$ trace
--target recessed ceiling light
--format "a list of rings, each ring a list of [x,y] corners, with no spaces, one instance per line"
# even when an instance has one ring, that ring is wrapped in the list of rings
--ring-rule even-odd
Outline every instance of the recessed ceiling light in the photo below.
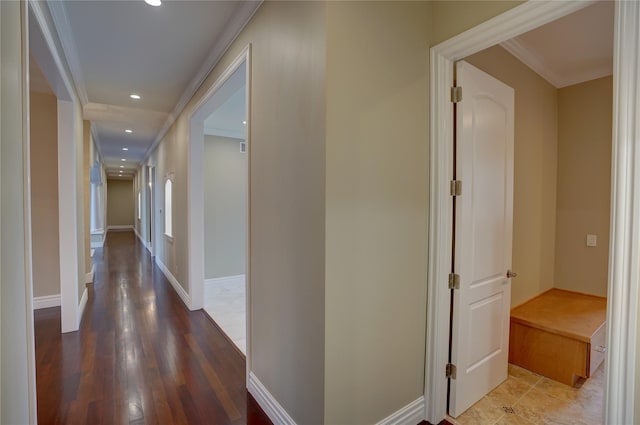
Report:
[[[146,3],[152,6],[156,6],[156,7],[161,5],[161,0],[144,0],[145,2]]]
[[[133,130],[129,129],[125,129],[125,132],[128,133],[133,133]]]
[[[124,151],[128,151],[129,149],[125,147],[123,147],[122,150]]]
[[[136,100],[140,100],[141,98],[141,96],[137,94],[133,93],[132,93],[128,96],[132,99]]]
[[[121,164],[120,168],[124,168],[123,164],[122,166]]]
[[[242,121],[242,124],[246,125],[247,123],[246,119],[245,121]]]
[[[122,158],[121,161],[126,161],[126,159]]]

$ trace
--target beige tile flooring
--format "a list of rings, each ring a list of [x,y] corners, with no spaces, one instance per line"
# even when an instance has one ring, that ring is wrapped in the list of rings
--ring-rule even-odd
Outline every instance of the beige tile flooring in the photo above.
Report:
[[[509,376],[504,382],[456,419],[447,418],[452,423],[458,425],[521,425],[544,424],[573,425],[602,425],[602,405],[604,385],[604,365],[600,366],[596,372],[578,389],[554,381],[513,365],[509,365]]]

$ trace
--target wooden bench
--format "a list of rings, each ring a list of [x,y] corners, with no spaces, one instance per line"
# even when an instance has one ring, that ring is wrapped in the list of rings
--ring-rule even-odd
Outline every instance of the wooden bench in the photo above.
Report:
[[[511,310],[510,331],[509,362],[558,381],[573,386],[582,378],[588,378],[603,361],[606,348],[606,298],[557,289],[552,289]]]

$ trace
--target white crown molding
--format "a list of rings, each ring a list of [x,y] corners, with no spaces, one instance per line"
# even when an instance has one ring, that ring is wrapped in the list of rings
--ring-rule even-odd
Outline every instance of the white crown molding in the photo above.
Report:
[[[232,138],[241,140],[245,140],[246,137],[244,132],[240,131],[231,130],[208,127],[204,126],[204,135]]]
[[[253,372],[249,372],[249,376],[247,389],[265,413],[274,424],[283,425],[296,425],[296,423],[255,375]]]
[[[56,29],[50,27],[46,14],[51,15],[50,10],[48,14],[42,9],[46,7],[44,2],[41,1],[29,0],[29,9],[32,13],[40,29],[49,52],[57,69],[57,72],[63,84],[68,96],[68,99],[58,93],[55,95],[62,100],[70,100],[75,92],[73,82],[65,65],[66,61],[62,58],[64,57],[58,49],[54,32]]]
[[[564,76],[560,75],[549,66],[532,50],[525,45],[517,38],[500,43],[502,47],[556,88],[562,88],[611,75],[613,72],[612,66],[606,66],[596,69],[592,69],[569,76]]]
[[[150,156],[189,102],[236,38],[246,26],[261,5],[263,0],[257,1],[246,1],[241,7],[226,24],[224,29],[211,49],[209,54],[185,90],[171,113],[170,113],[151,146],[147,149],[141,163],[144,163]]]
[[[556,73],[536,54],[530,49],[525,46],[521,41],[516,38],[500,43],[501,46],[515,57],[556,88],[562,87],[563,79]]]
[[[53,21],[57,31],[58,35],[76,90],[76,92],[83,106],[88,103],[88,96],[78,54],[71,27],[65,7],[64,2],[60,1],[52,1],[47,3]]]

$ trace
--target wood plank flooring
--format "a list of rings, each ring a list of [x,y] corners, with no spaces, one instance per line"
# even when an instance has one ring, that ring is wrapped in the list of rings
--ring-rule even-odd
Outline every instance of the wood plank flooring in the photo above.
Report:
[[[39,424],[246,424],[259,425],[271,423],[245,388],[245,359],[201,311],[189,312],[132,232],[109,232],[104,249],[98,249],[94,258],[96,266],[95,283],[89,286],[89,298],[80,331],[60,335],[60,308],[36,310],[35,315],[36,361]]]

